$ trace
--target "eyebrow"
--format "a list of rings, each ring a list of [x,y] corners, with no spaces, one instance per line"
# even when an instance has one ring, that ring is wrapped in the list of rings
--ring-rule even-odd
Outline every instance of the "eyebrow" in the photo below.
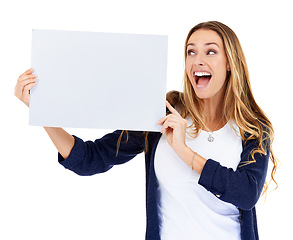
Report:
[[[206,46],[213,45],[213,44],[219,47],[220,46],[216,43],[214,42],[211,42],[203,44]],[[191,45],[192,46],[196,45],[194,43],[190,43],[186,45],[188,46],[187,47]]]

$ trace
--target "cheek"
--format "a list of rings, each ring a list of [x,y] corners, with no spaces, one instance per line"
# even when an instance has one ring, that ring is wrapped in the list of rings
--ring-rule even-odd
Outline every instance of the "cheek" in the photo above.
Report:
[[[221,82],[224,82],[226,80],[227,68],[227,64],[224,58],[223,60],[221,60],[215,63],[216,75],[217,79]]]
[[[223,63],[219,64],[216,68],[216,71],[214,73],[212,85],[213,85],[213,89],[216,91],[218,91],[224,86],[226,81],[227,71],[226,67]]]
[[[226,75],[221,75],[223,76],[216,76],[214,79],[213,84],[213,88],[215,91],[219,91],[224,86],[226,81],[225,82],[226,78]]]

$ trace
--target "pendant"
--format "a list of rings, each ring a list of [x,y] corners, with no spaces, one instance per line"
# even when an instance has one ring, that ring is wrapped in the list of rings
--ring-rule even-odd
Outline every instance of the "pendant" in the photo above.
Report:
[[[213,142],[214,141],[214,137],[211,135],[209,135],[208,140],[209,142]]]

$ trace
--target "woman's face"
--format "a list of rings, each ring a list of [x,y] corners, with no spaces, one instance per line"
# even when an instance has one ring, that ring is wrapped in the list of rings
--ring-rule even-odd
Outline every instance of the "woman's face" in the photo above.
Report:
[[[197,96],[202,99],[206,99],[218,96],[222,97],[224,95],[225,87],[226,74],[230,69],[227,58],[225,52],[222,40],[218,34],[214,30],[199,29],[192,34],[188,41],[186,50],[187,54],[185,67],[188,78],[192,85]]]

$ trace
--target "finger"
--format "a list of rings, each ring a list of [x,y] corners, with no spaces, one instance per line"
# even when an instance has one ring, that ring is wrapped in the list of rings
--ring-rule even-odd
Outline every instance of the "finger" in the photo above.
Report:
[[[159,125],[163,124],[166,120],[167,116],[166,116],[162,118],[156,123]]]
[[[172,114],[170,114],[160,119],[157,124],[160,125],[164,123],[167,119],[169,119],[173,118],[175,121],[175,119],[180,120],[181,118],[181,116],[179,116]]]
[[[31,83],[33,83],[37,82],[37,79],[35,78],[30,78],[25,80],[24,80],[19,83],[19,85],[23,88],[27,85]]]
[[[29,92],[33,86],[34,86],[38,83],[36,82],[32,82],[28,84],[23,88],[23,92]]]
[[[19,77],[18,82],[20,82],[30,79],[36,79],[37,78],[35,74],[30,74],[28,75],[24,75]]]
[[[163,118],[163,120],[158,122],[159,125],[162,125],[161,132],[162,133],[164,134],[165,133],[167,128],[168,128],[168,124],[166,123],[166,119]]]
[[[168,125],[163,125],[161,131],[162,134],[165,134],[168,129],[172,129],[173,131],[172,127],[166,126]]]
[[[170,118],[166,120],[162,126],[162,131],[160,131],[164,134],[167,130],[171,128],[172,129],[176,128],[176,125],[179,123],[176,121],[177,120],[171,119]]]
[[[171,104],[167,101],[166,100],[166,105],[168,109],[169,109],[171,113],[175,114],[177,116],[181,117],[181,116],[175,108],[173,108]]]
[[[33,69],[31,68],[27,70],[19,76],[19,78],[25,76],[25,75],[29,75],[29,74],[33,73]]]
[[[30,95],[30,90],[38,83],[31,83],[27,85],[26,85],[23,90],[22,97],[25,102],[28,101],[29,101]]]
[[[38,81],[35,79],[29,79],[18,83],[17,85],[16,83],[15,90],[15,96],[18,96],[16,97],[21,98],[21,95],[22,97],[24,90],[25,92],[25,87],[30,84],[35,83]]]
[[[14,92],[15,96],[18,96],[16,97],[21,98],[22,95],[24,91],[26,86],[30,84],[38,82],[37,81],[37,79],[28,79],[23,81],[22,81],[16,84],[15,89],[14,87]]]

